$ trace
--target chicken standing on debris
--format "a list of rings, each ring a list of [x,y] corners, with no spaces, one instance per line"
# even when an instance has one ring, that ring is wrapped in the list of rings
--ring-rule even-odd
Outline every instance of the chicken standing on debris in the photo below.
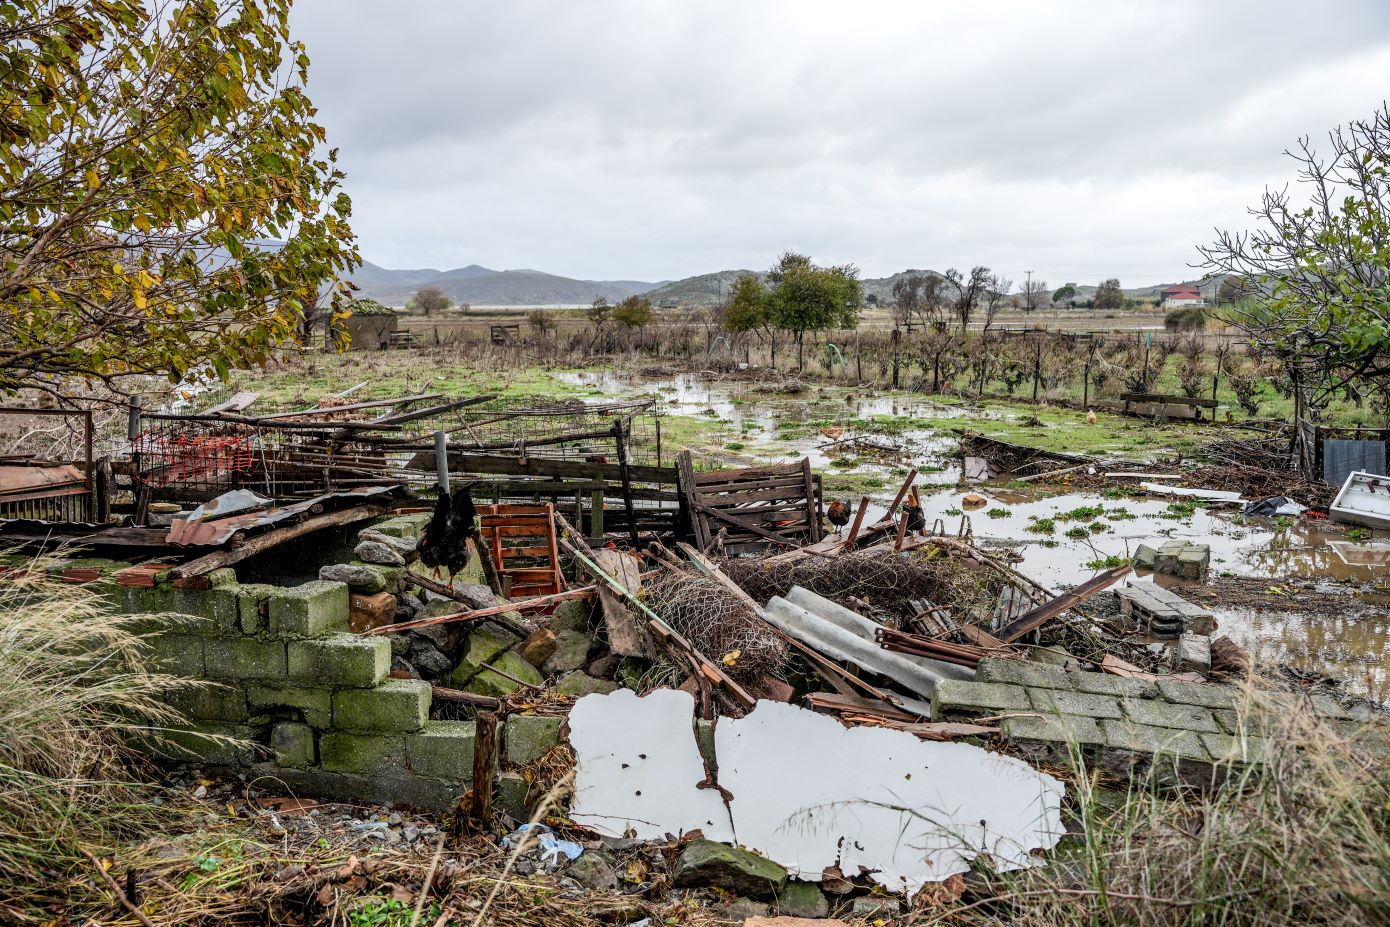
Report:
[[[826,516],[829,522],[836,528],[837,532],[841,530],[849,523],[852,512],[852,507],[851,503],[839,500],[832,500],[827,509]]]
[[[418,547],[421,562],[437,571],[442,567],[447,569],[450,578],[467,564],[469,557],[467,542],[476,530],[477,512],[471,496],[471,487],[466,485],[451,493],[441,485],[431,521],[422,529]]]
[[[908,534],[914,534],[925,531],[926,525],[925,517],[920,504],[911,498],[903,502],[902,507],[907,519],[906,530]]]

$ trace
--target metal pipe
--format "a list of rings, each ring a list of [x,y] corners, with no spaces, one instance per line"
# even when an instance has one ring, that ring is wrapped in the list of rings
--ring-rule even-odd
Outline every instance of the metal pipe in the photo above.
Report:
[[[449,468],[447,455],[448,451],[448,436],[445,431],[437,430],[434,434],[434,443],[437,483],[439,489],[444,492],[449,492]]]

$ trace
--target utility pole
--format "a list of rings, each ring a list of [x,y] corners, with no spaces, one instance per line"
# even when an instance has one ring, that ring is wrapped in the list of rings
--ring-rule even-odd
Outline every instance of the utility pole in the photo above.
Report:
[[[1034,294],[1031,287],[1031,278],[1032,270],[1026,270],[1025,297],[1025,307],[1027,312],[1030,316],[1036,307],[1034,303]]]

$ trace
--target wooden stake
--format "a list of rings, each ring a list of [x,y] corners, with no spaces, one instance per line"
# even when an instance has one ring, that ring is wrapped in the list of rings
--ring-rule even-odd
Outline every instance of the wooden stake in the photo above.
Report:
[[[865,496],[862,498],[849,532],[845,540],[842,545],[842,550],[849,550],[852,546],[857,537],[865,515],[869,501],[869,497]]]
[[[491,821],[492,815],[491,809],[497,741],[497,715],[489,710],[477,713],[476,720],[472,780],[473,799],[470,810],[470,816],[479,825],[479,829],[485,831]]]

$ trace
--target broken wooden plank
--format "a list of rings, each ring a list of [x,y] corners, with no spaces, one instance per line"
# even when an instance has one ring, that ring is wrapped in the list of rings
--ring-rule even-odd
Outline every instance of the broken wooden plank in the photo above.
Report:
[[[508,603],[446,615],[429,617],[380,627],[362,632],[366,635],[389,634],[439,624],[468,622],[503,614],[510,611],[530,611],[567,601],[593,597],[597,592],[597,587],[592,585],[557,593],[516,600]],[[416,579],[416,574],[402,574],[405,581]]]
[[[275,547],[285,542],[322,529],[349,524],[384,514],[389,508],[383,505],[363,505],[309,518],[302,522],[278,528],[248,538],[238,548],[219,550],[175,567],[170,571],[169,578],[174,580],[203,574],[241,561]]]
[[[655,648],[642,622],[623,602],[613,590],[601,585],[597,592],[602,609],[610,648],[616,654],[650,660],[656,657]],[[638,594],[641,588],[640,566],[634,558],[619,551],[606,549],[593,552],[593,561],[631,593]]]
[[[1020,616],[1001,628],[995,636],[1004,643],[1012,643],[1063,612],[1088,599],[1107,588],[1131,571],[1130,565],[1124,564],[1096,576],[1074,589],[1055,598]]]

